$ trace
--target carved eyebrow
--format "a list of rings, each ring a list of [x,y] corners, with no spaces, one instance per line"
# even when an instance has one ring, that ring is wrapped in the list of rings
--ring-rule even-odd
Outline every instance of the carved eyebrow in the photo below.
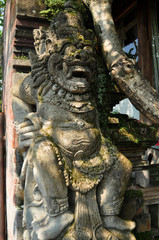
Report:
[[[84,47],[88,46],[93,48],[92,45],[84,42],[79,42],[76,46],[76,43],[68,42],[64,43],[64,44],[61,48],[58,53],[63,54],[64,54],[64,52],[66,48],[66,47],[71,46],[75,46],[73,47],[78,48],[78,46],[77,45],[81,43],[82,43],[83,47]]]
[[[66,48],[66,47],[71,46],[77,47],[74,45],[76,44],[70,43],[72,42],[68,42],[64,44],[61,48],[59,52],[60,54],[64,54],[64,52]]]

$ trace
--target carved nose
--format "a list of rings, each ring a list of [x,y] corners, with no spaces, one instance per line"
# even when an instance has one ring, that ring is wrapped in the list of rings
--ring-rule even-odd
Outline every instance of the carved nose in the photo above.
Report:
[[[76,52],[75,55],[75,59],[82,60],[86,60],[87,59],[87,55],[85,51],[80,51],[82,52]]]
[[[75,53],[75,58],[77,59],[81,59],[81,57],[80,53]]]

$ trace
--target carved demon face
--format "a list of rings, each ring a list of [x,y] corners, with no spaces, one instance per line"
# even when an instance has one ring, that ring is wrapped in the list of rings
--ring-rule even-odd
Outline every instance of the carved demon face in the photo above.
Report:
[[[94,75],[96,63],[95,59],[95,55],[93,47],[93,44],[91,40],[85,40],[83,35],[75,34],[80,38],[76,40],[74,35],[72,38],[67,39],[65,38],[63,42],[59,41],[59,47],[57,42],[58,49],[57,52],[53,52],[50,56],[48,63],[48,71],[52,79],[66,90],[72,93],[83,93],[87,92],[90,88],[90,83],[93,82]]]

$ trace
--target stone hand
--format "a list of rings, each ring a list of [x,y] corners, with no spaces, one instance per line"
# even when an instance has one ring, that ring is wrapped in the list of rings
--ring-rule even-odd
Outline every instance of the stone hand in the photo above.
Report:
[[[19,146],[21,149],[24,148],[28,148],[30,145],[33,139],[37,133],[39,129],[33,124],[31,120],[28,119],[22,123],[18,125],[18,136]]]

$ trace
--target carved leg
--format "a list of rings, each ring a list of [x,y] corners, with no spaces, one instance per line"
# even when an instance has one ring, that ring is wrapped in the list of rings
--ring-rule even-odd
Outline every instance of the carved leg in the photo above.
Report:
[[[99,212],[96,197],[96,188],[95,188],[90,191],[86,193],[84,193],[76,192],[76,197],[75,216],[75,220],[74,224],[70,227],[68,232],[63,239],[64,240],[117,240],[117,238],[110,232],[105,229],[102,225],[102,223]]]
[[[87,193],[85,194],[79,193],[81,192],[76,192],[75,207],[75,220],[72,226],[70,227],[68,232],[63,239],[64,240],[91,240],[92,238],[92,231],[90,221],[89,210],[87,200]]]
[[[93,240],[117,240],[117,239],[113,234],[103,227],[103,225],[101,219],[97,202],[96,193],[96,188],[93,189],[87,193],[87,202],[89,211],[90,219],[91,224],[93,233]]]
[[[119,214],[124,194],[126,189],[130,174],[131,174],[132,166],[130,162],[121,154],[119,154],[119,157],[117,162],[112,166],[114,167],[104,174],[104,177],[100,184],[99,184],[97,193],[99,206],[100,208],[100,212],[102,216],[102,220],[103,224],[106,229],[114,229],[123,231],[128,230],[126,231],[130,231],[135,228],[135,223],[131,221],[127,221],[120,219],[117,215]]]
[[[45,198],[49,196],[54,198],[54,197],[59,199],[68,197],[67,196],[67,189],[63,175],[62,171],[59,168],[59,167],[56,154],[52,142],[51,142],[47,140],[35,144],[34,148],[33,159],[33,166],[34,166],[33,170],[35,179],[43,197]]]
[[[47,141],[42,141],[35,144],[33,151],[32,157],[33,169],[33,173],[37,187],[36,195],[35,199],[29,206],[31,213],[32,211],[33,217],[32,226],[34,231],[39,239],[55,239],[63,230],[63,229],[73,221],[73,215],[68,209],[67,189],[63,175],[59,168],[56,154],[53,145],[50,141],[46,140]]]

